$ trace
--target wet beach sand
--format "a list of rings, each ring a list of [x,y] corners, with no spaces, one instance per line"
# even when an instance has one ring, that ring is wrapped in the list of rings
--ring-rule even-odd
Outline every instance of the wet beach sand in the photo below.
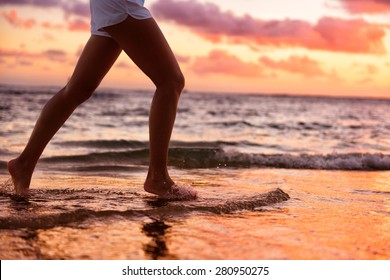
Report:
[[[4,190],[1,196],[0,233],[1,259],[198,259],[206,260],[215,259],[299,259],[390,259],[390,172],[293,170],[285,169],[226,169],[173,170],[173,176],[193,185],[199,192],[199,199],[195,201],[162,201],[142,191],[142,175],[110,177],[104,176],[51,174],[36,172],[33,181],[32,197],[28,203],[13,201]],[[274,194],[272,199],[261,195],[268,192]],[[7,175],[3,173],[0,177],[1,182],[7,179]]]

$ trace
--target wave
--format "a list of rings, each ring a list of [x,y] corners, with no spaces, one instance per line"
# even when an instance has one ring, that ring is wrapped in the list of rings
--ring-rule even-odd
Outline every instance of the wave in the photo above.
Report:
[[[54,145],[68,147],[82,147],[91,148],[112,149],[130,149],[145,148],[149,145],[148,144],[147,142],[138,141],[122,140],[87,140],[83,141],[69,141],[57,142],[53,143]]]
[[[258,154],[246,154],[235,152],[217,154],[217,156],[226,166],[241,167],[267,167],[293,169],[306,169],[329,170],[390,170],[390,155],[362,153],[355,153],[339,154],[335,153],[326,155],[315,155],[303,154],[299,155],[281,154],[270,155]]]
[[[390,155],[378,153],[343,153],[321,154],[298,154],[287,150],[279,154],[247,153],[239,151],[240,149],[249,150],[267,150],[268,146],[246,141],[196,141],[192,142],[172,141],[170,145],[169,156],[169,165],[179,168],[249,168],[254,167],[265,168],[333,170],[390,170]],[[90,153],[47,157],[40,160],[42,167],[53,170],[76,172],[100,172],[104,171],[112,173],[138,171],[149,164],[149,143],[145,141],[113,140],[88,140],[86,141],[66,141],[53,143],[63,149],[74,148],[74,153],[80,152],[79,148],[85,148]],[[0,171],[6,170],[6,162],[0,160]],[[0,148],[0,155],[7,155],[12,153]],[[283,147],[276,148],[283,151]]]
[[[121,217],[135,219],[141,217],[154,217],[171,215],[176,217],[196,213],[226,214],[245,211],[261,210],[261,207],[269,206],[289,200],[289,195],[279,188],[267,192],[244,197],[240,197],[230,200],[219,198],[200,198],[195,201],[174,201],[161,199],[124,190],[90,189],[32,189],[30,200],[23,200],[15,201],[9,193],[0,191],[0,197],[3,205],[8,204],[19,213],[12,212],[7,215],[6,211],[2,211],[0,218],[0,229],[15,229],[19,228],[42,229],[82,222],[88,219],[103,219]],[[107,208],[107,201],[111,202]],[[123,205],[129,205],[125,209]]]
[[[340,154],[336,153],[324,155],[320,154],[302,154],[298,155],[290,154],[251,154],[234,151],[226,151],[220,147],[210,148],[200,147],[189,147],[171,148],[169,152],[169,165],[180,168],[249,168],[253,167],[266,168],[303,169],[330,170],[390,170],[390,155],[363,153],[354,153]],[[56,167],[52,163],[64,164],[72,170],[82,169],[78,164],[90,166],[89,171],[94,171],[93,166],[102,169],[102,166],[110,166],[110,169],[117,165],[123,167],[127,165],[138,166],[148,165],[149,159],[149,149],[145,148],[122,151],[113,151],[92,153],[81,155],[59,156],[45,158],[40,161],[49,165],[51,169]]]
[[[114,148],[123,149],[132,149],[145,148],[149,146],[149,142],[142,141],[128,140],[122,140],[90,140],[70,141],[54,142],[54,144],[58,146],[73,147],[101,148],[102,149],[116,149]],[[239,146],[243,145],[252,146],[260,146],[254,142],[244,141],[239,141],[235,142],[231,141],[199,141],[187,142],[174,140],[170,142],[170,147],[176,148],[179,147],[191,147],[220,148],[223,146]]]

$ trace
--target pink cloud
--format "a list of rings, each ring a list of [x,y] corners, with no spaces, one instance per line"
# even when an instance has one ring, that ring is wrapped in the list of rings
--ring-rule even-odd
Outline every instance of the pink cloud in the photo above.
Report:
[[[342,51],[354,53],[361,53],[384,54],[386,51],[383,41],[386,34],[384,28],[369,23],[361,19],[346,20],[328,17],[326,17],[319,20],[319,21],[313,29],[315,33],[319,34],[320,38],[319,40],[308,41],[308,46],[319,49],[324,48],[333,51]]]
[[[20,27],[28,29],[31,28],[36,25],[36,20],[32,18],[26,19],[24,19],[20,18],[15,10],[11,10],[9,13],[5,12],[2,13],[2,16],[7,22],[16,27]]]
[[[36,20],[32,18],[28,19],[24,19],[20,18],[15,10],[11,10],[10,12],[4,12],[1,14],[3,18],[5,18],[8,22],[14,26],[19,27],[25,28],[29,29],[37,25]],[[80,18],[73,19],[70,17],[66,17],[67,30],[72,31],[90,31],[90,23]],[[64,28],[64,24],[56,24],[47,21],[39,23],[40,27],[47,29],[52,29],[59,30]]]
[[[282,47],[300,47],[310,49],[340,52],[382,54],[386,52],[383,41],[385,34],[384,28],[367,22],[363,20],[350,20],[328,17],[324,17],[314,24],[300,20],[263,20],[254,18],[249,15],[237,16],[230,12],[223,12],[217,5],[209,3],[200,3],[193,1],[160,0],[150,7],[154,15],[159,19],[172,22],[187,27],[200,36],[210,41],[217,42],[223,39],[235,44],[246,44],[252,47],[267,45]]]
[[[89,8],[89,4],[85,2],[78,0],[68,0],[64,1],[54,0],[0,0],[0,6],[11,6],[15,7],[22,6],[29,6],[43,9],[54,8],[58,8],[64,12],[66,24],[69,31],[89,31],[89,19],[90,15]],[[15,26],[30,28],[37,24],[35,19],[28,19],[24,20],[19,18],[15,10],[13,10],[9,13],[2,12],[2,15],[8,22]],[[40,26],[47,29],[60,29],[64,28],[64,24],[54,24],[48,21],[40,23]],[[83,19],[88,18],[88,22]]]
[[[390,11],[390,1],[388,0],[340,0],[345,8],[351,13],[355,14],[364,13],[370,14],[385,13],[389,13]]]
[[[22,50],[18,50],[4,49],[0,49],[0,57],[35,57],[38,55],[35,53],[33,53]]]
[[[250,77],[257,77],[264,76],[263,70],[259,64],[247,62],[244,62],[237,57],[226,52],[222,50],[212,50],[207,57],[197,57],[192,65],[192,70],[201,75],[206,74],[224,74],[233,76]]]
[[[89,22],[87,22],[81,19],[76,19],[74,20],[70,20],[68,23],[68,30],[73,31],[88,31],[90,30],[90,26]]]
[[[18,60],[22,60],[26,62],[28,61],[32,61],[38,59],[43,59],[62,63],[66,61],[67,59],[67,55],[64,51],[56,49],[50,49],[45,51],[39,52],[31,52],[24,50],[4,49],[0,49],[0,58],[13,58]]]

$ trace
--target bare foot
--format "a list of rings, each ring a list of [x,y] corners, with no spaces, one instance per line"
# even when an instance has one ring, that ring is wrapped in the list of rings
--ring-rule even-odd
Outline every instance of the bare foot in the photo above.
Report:
[[[15,193],[18,195],[23,196],[28,196],[30,183],[31,182],[32,172],[29,172],[24,166],[19,163],[18,159],[14,159],[10,161],[9,161],[7,166],[10,174],[11,175]]]
[[[185,185],[181,186],[174,184],[173,180],[163,181],[153,181],[147,179],[144,185],[144,188],[147,192],[158,195],[160,198],[169,199],[188,200],[192,200],[197,198],[197,193],[191,186]]]
[[[166,194],[159,197],[166,199],[179,200],[194,200],[198,197],[197,193],[191,186],[187,185],[178,185],[174,184]]]

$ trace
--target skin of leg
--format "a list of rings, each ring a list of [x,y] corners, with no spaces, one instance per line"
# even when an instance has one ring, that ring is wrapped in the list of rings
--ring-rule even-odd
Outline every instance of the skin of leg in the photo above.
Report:
[[[156,90],[152,102],[149,120],[150,154],[150,160],[148,174],[144,186],[146,191],[162,196],[168,192],[174,183],[167,171],[168,149],[176,114],[179,97],[184,87],[184,78],[179,66],[173,53],[161,31],[157,24],[153,18],[138,20],[129,16],[126,20],[118,24],[104,28],[117,42],[121,47],[140,69],[152,80],[156,87]]]
[[[55,134],[78,106],[89,98],[100,83],[103,78],[116,60],[122,50],[113,39],[106,37],[92,35],[88,41],[83,51],[75,68],[74,72],[67,85],[51,98],[44,107],[36,123],[27,145],[19,157],[8,162],[8,169],[11,175],[16,193],[20,195],[27,195],[31,180],[32,174],[39,159],[46,146]]]

